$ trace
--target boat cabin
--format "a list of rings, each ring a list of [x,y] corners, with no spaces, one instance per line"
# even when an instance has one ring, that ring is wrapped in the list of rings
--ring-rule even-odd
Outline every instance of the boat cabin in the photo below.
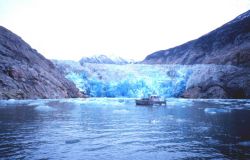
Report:
[[[166,105],[166,100],[160,100],[162,99],[158,96],[156,95],[152,95],[147,98],[144,98],[135,100],[137,106],[138,105],[163,105],[161,104]]]
[[[160,99],[160,97],[156,95],[151,95],[149,98],[150,100],[155,101],[159,101]]]

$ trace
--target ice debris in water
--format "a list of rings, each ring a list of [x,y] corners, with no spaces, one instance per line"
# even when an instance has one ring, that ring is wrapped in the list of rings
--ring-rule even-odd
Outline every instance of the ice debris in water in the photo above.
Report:
[[[66,140],[65,143],[68,144],[72,144],[80,142],[80,140],[78,139],[74,139],[70,140]]]
[[[222,113],[230,113],[231,111],[231,109],[219,108],[206,108],[205,107],[204,112],[208,114],[212,114],[213,116],[213,114]]]
[[[45,112],[53,111],[56,109],[54,108],[53,108],[47,105],[40,105],[36,107],[35,106],[35,110]]]
[[[250,141],[241,141],[243,142],[239,142],[238,144],[245,147],[250,147]]]
[[[159,120],[150,120],[149,122],[152,124],[156,124],[160,122]]]
[[[28,106],[40,106],[45,105],[45,102],[43,101],[36,101],[28,103]]]
[[[210,138],[207,139],[206,142],[207,143],[211,145],[213,145],[217,146],[221,144],[221,141],[220,141],[216,139],[214,139],[210,137]]]
[[[175,122],[182,123],[187,122],[189,120],[179,118],[175,120],[177,121]]]
[[[114,106],[122,106],[128,104],[134,104],[134,99],[126,98],[88,98],[90,99],[86,99],[84,102],[84,104],[92,105],[96,105],[97,104],[103,106],[110,106],[111,103],[113,107]]]
[[[118,110],[114,110],[113,113],[116,114],[125,114],[129,113],[129,111],[125,109],[122,109]]]

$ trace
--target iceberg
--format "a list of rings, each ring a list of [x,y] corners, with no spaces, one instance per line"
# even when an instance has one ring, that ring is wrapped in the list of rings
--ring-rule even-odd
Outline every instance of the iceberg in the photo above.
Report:
[[[231,111],[231,109],[227,108],[205,108],[204,111],[205,113],[213,115],[219,113],[230,113]]]
[[[42,112],[46,112],[55,111],[55,108],[50,107],[52,106],[44,105],[40,105],[36,107],[35,106],[35,110]]]

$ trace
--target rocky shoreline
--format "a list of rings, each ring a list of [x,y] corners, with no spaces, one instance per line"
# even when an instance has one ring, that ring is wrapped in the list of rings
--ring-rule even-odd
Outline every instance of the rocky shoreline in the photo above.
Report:
[[[250,68],[243,68],[230,65],[201,65],[199,70],[194,70],[187,82],[186,89],[181,97],[186,98],[221,98],[226,99],[224,98],[237,99],[246,99],[250,98]]]

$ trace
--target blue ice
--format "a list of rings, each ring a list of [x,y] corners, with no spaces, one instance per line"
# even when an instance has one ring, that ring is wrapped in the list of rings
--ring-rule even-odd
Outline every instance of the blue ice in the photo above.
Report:
[[[188,77],[191,73],[191,71],[187,69],[178,67],[167,68],[162,66],[140,65],[100,65],[96,64],[96,65],[87,66],[86,69],[80,72],[70,72],[66,77],[74,82],[79,89],[89,95],[93,97],[121,97],[134,98],[145,97],[151,94],[155,94],[159,95],[163,97],[177,97],[181,95],[185,89]]]

